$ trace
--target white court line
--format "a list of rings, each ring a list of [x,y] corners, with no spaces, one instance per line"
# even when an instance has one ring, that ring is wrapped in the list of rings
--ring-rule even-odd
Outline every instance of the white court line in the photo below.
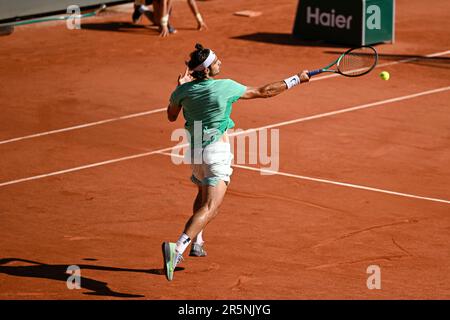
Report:
[[[23,182],[28,181],[54,176],[67,173],[81,170],[100,166],[113,163],[134,159],[143,157],[147,156],[161,152],[177,149],[176,147],[170,147],[159,150],[151,151],[143,153],[133,155],[119,158],[109,160],[95,163],[81,166],[67,169],[39,175],[29,177],[11,181],[0,183],[0,187]],[[179,147],[181,148],[184,146],[180,145]]]
[[[262,168],[258,168],[247,166],[234,164],[231,166],[247,170],[260,172],[261,173],[266,173],[272,175],[277,175],[300,179],[322,183],[335,185],[375,192],[417,199],[443,203],[450,204],[449,200],[420,196],[412,194],[397,192],[384,189],[377,188],[360,185],[341,182],[325,179],[320,178],[316,178],[305,176],[287,173],[278,171],[267,170]],[[182,156],[165,152],[157,152],[160,154],[170,156],[174,156],[180,158],[185,158]]]
[[[311,120],[344,113],[385,104],[414,98],[420,96],[432,94],[439,92],[450,90],[450,86],[446,87],[435,89],[417,93],[399,97],[353,107],[308,117],[278,123],[261,127],[238,132],[234,132],[231,136],[246,134],[250,132],[275,127],[279,127],[304,121]],[[81,166],[59,171],[15,180],[8,181],[0,183],[0,187],[43,178],[76,171],[99,166],[107,164],[114,163],[146,156],[171,150],[174,150],[186,147],[189,144],[185,144],[147,152],[100,162]]]
[[[0,141],[0,145],[3,144],[19,141],[33,138],[69,131],[89,127],[103,124],[132,118],[147,115],[154,113],[162,112],[166,110],[166,108],[162,108],[158,109],[155,109],[138,113],[131,114],[119,117],[112,118],[99,121],[58,129],[53,130],[35,134],[28,135],[24,136]],[[403,63],[421,59],[419,58],[409,58],[407,59],[376,65],[376,68],[393,65]],[[318,81],[339,76],[339,74],[331,74],[314,78],[309,81]],[[450,54],[450,49],[449,51],[439,52],[426,55],[424,57],[435,57]]]
[[[6,140],[0,141],[0,144],[4,144],[22,140],[43,136],[62,132],[94,126],[98,125],[117,121],[141,116],[164,111],[168,108],[159,108],[161,109],[156,109],[138,113],[131,114],[123,116],[117,117],[89,123],[58,129],[30,135],[14,138]]]

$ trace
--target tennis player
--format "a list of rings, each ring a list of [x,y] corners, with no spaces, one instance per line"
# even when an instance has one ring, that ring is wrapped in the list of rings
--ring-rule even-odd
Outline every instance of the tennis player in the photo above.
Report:
[[[217,215],[227,190],[232,172],[231,164],[233,157],[230,146],[227,130],[234,127],[234,122],[230,117],[233,103],[240,99],[270,98],[277,95],[302,83],[310,81],[306,70],[284,80],[257,87],[246,86],[229,79],[213,79],[220,73],[221,61],[211,49],[204,48],[201,44],[196,44],[195,49],[191,54],[184,75],[180,75],[178,79],[178,86],[172,94],[167,111],[169,121],[174,122],[182,109],[191,148],[189,153],[192,171],[191,181],[197,185],[198,191],[193,207],[193,214],[187,222],[183,232],[176,243],[166,242],[162,244],[165,271],[168,280],[172,280],[175,267],[183,260],[183,254],[191,243],[190,255],[203,257],[207,255],[204,248],[203,231],[209,222]]]

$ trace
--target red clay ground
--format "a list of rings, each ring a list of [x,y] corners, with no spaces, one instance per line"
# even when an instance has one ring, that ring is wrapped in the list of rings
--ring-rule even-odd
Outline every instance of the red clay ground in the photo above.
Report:
[[[441,88],[440,92],[317,119],[277,127],[280,131],[280,172],[347,183],[443,200],[439,202],[278,175],[262,176],[257,172],[236,168],[220,215],[206,229],[208,258],[187,258],[171,283],[161,273],[160,243],[164,240],[176,240],[190,211],[195,189],[189,181],[189,167],[174,165],[167,155],[156,154],[19,182],[23,179],[174,146],[169,134],[184,122],[168,123],[163,112],[53,134],[0,144],[0,232],[0,299],[105,299],[129,297],[153,299],[363,299],[450,298],[450,235],[450,91],[449,55],[383,67],[360,79],[329,78],[316,81],[269,100],[237,102],[233,116],[238,128],[249,129]],[[198,2],[210,29],[199,33],[185,3],[176,3],[174,22],[180,33],[167,39],[160,39],[155,30],[128,26],[129,13],[110,12],[101,17],[84,20],[83,30],[69,31],[60,23],[18,27],[13,35],[0,38],[0,94],[1,100],[0,141],[165,107],[184,61],[197,41],[216,50],[223,62],[222,75],[252,86],[284,78],[300,70],[318,67],[332,59],[341,48],[284,44],[285,36],[291,32],[297,1],[280,0],[274,8],[259,0]],[[382,63],[398,61],[407,57],[449,51],[448,2],[430,5],[422,1],[397,1],[396,44],[377,45]],[[67,290],[65,268],[78,264],[82,270],[82,290]],[[368,290],[366,270],[369,265],[381,266],[382,290]],[[261,10],[264,15],[251,19],[231,15],[236,10]],[[271,34],[272,43],[236,38],[257,33]],[[392,78],[388,83],[378,79],[380,69],[389,70]]]

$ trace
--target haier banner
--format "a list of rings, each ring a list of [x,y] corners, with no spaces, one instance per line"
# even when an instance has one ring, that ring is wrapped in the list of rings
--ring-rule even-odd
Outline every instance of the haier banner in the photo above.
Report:
[[[307,40],[324,40],[332,43],[354,45],[362,45],[394,41],[395,9],[395,0],[348,0],[344,1],[328,0],[300,0],[299,3],[293,32],[295,36]]]

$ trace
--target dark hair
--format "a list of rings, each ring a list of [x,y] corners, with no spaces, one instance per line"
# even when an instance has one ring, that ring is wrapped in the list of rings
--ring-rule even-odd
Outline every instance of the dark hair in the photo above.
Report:
[[[210,49],[204,48],[201,44],[197,43],[195,46],[196,50],[191,53],[190,56],[190,61],[187,62],[187,65],[190,70],[192,70],[204,62],[207,58],[210,52]],[[193,78],[200,80],[207,78],[207,76],[204,71],[193,71],[192,74]]]

